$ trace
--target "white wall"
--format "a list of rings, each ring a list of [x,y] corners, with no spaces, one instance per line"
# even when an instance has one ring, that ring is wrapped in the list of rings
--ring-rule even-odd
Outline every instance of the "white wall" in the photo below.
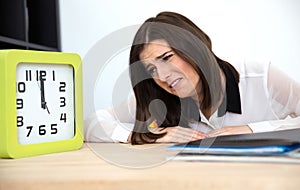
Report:
[[[97,43],[109,35],[113,32],[129,26],[140,24],[149,17],[154,16],[159,12],[165,10],[178,12],[188,17],[193,21],[210,36],[213,44],[213,50],[218,56],[228,61],[241,60],[268,60],[282,69],[295,79],[300,81],[299,69],[300,69],[300,0],[153,0],[149,1],[135,0],[60,0],[61,35],[62,43],[62,50],[68,52],[75,52],[81,55],[83,61],[93,59],[90,48],[95,49]],[[128,63],[128,48],[124,48],[112,55],[109,61],[109,66],[105,67],[105,71],[97,79],[97,84],[85,84],[84,89],[84,96],[88,98],[94,97],[89,95],[94,93],[95,97],[95,109],[110,106],[113,87],[118,77],[125,69]],[[89,114],[92,110],[85,107],[85,114]],[[102,56],[99,51],[97,56]],[[112,74],[113,70],[117,73]],[[87,76],[86,72],[83,76]],[[96,87],[95,92],[93,88]]]

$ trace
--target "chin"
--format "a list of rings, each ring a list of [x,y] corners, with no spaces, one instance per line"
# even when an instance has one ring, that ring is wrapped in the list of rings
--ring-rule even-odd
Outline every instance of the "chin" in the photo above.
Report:
[[[180,90],[182,89],[175,91],[177,90],[171,89],[166,90],[171,94],[172,94],[180,98],[184,98],[191,97],[192,96],[190,92],[185,90]]]
[[[175,95],[179,97],[180,98],[185,98],[189,97],[189,95],[185,93],[172,93]]]

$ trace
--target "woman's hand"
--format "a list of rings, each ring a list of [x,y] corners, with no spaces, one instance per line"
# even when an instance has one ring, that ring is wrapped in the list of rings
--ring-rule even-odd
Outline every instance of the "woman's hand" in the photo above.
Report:
[[[202,139],[207,137],[207,134],[204,133],[190,128],[186,128],[178,126],[174,126],[176,127],[159,128],[154,132],[157,133],[165,133],[166,131],[166,135],[161,138],[157,139],[156,142],[161,143],[182,143],[197,140]]]
[[[214,130],[208,133],[208,136],[211,137],[217,136],[228,135],[239,134],[252,133],[252,131],[250,127],[246,125],[244,126],[228,126],[220,128],[221,129]]]

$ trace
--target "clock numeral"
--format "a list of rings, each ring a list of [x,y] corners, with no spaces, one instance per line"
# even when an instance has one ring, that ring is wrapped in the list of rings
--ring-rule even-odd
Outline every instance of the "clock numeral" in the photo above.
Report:
[[[52,74],[52,78],[54,82],[55,80],[55,71],[53,69]]]
[[[46,130],[45,127],[47,126],[44,125],[40,125],[39,128],[39,135],[45,135],[46,134]]]
[[[46,130],[46,125],[39,125],[38,129],[38,133],[41,137],[42,136],[46,135],[47,131]],[[53,134],[57,134],[58,133],[57,124],[51,124],[50,132],[53,136]],[[29,137],[32,133],[33,126],[26,126],[26,130],[27,128],[28,130],[26,137]]]
[[[65,107],[66,105],[66,98],[64,97],[60,97],[60,104],[61,102],[60,107]]]
[[[59,91],[60,92],[65,92],[66,90],[66,83],[64,82],[60,82]]]
[[[37,81],[41,80],[46,81],[46,71],[44,70],[36,70],[36,79]]]
[[[51,124],[51,134],[57,134],[57,124]]]
[[[65,122],[66,124],[66,113],[61,113],[60,120]]]
[[[32,130],[33,126],[28,126],[25,128],[30,130],[28,132],[26,136],[27,137],[29,137]]]
[[[27,70],[25,71],[26,73],[26,81],[31,81],[32,80],[31,71],[32,70]]]
[[[23,99],[18,99],[16,100],[17,108],[18,109],[22,109],[23,107]]]
[[[25,83],[23,82],[18,82],[17,87],[18,92],[20,93],[24,93],[26,90]]]
[[[22,127],[24,123],[23,120],[23,116],[17,116],[17,127]]]

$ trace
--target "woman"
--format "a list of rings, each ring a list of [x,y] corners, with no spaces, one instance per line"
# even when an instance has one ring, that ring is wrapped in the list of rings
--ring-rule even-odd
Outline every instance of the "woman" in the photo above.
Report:
[[[241,63],[234,66],[214,55],[210,39],[206,34],[187,18],[179,14],[171,12],[162,12],[155,17],[147,19],[136,33],[130,52],[130,75],[134,93],[136,100],[131,101],[136,103],[135,110],[134,126],[132,131],[123,130],[117,126],[115,117],[112,110],[101,110],[96,115],[97,121],[91,125],[92,118],[87,119],[86,130],[86,139],[92,141],[105,141],[111,138],[116,140],[125,138],[133,144],[139,144],[159,142],[185,142],[200,139],[211,136],[269,131],[296,127],[300,127],[300,94],[300,85],[294,81],[270,64],[254,63]],[[123,111],[121,122],[133,122],[132,118],[126,116],[123,108],[114,108],[119,113]],[[103,130],[110,137],[104,140],[101,136],[99,130]],[[293,119],[284,120],[288,115]]]

